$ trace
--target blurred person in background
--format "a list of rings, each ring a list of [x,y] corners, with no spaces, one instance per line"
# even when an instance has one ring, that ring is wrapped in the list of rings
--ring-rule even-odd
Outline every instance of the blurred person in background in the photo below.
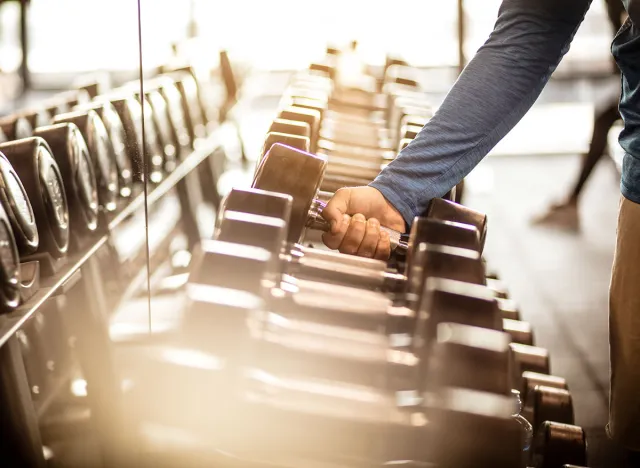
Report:
[[[580,227],[579,218],[578,201],[584,187],[601,157],[607,154],[607,140],[610,128],[620,119],[618,107],[619,103],[619,95],[613,99],[609,101],[604,109],[596,111],[594,118],[594,126],[590,145],[587,153],[583,155],[579,175],[568,196],[564,201],[551,205],[547,212],[533,219],[533,224],[552,226],[576,232]],[[614,34],[621,28],[626,12],[621,0],[605,0],[609,20]],[[613,65],[613,73],[619,75],[620,71],[614,60]]]

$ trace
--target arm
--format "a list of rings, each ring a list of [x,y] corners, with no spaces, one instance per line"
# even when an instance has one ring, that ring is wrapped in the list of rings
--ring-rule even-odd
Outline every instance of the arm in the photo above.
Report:
[[[511,130],[534,103],[561,59],[568,50],[570,43],[590,4],[591,0],[504,0],[493,32],[463,72],[437,112],[416,138],[370,185],[380,191],[384,196],[401,214],[407,224],[424,211],[432,198],[442,196],[468,174],[501,139]]]

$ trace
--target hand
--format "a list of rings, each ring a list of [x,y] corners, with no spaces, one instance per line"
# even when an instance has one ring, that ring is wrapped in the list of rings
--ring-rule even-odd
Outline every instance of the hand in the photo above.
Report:
[[[401,232],[405,232],[405,222],[401,215],[384,197],[381,192],[371,186],[340,188],[331,199],[323,210],[322,217],[331,223],[331,231],[323,234],[323,241],[327,247],[338,250],[343,253],[385,260],[390,256],[390,242],[388,233],[380,229],[381,225]]]

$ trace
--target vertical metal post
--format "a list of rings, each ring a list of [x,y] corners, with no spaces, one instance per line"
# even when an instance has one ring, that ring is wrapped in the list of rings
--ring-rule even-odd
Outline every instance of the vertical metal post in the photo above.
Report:
[[[464,0],[457,0],[457,20],[458,48],[458,74],[460,74],[466,65],[466,61],[464,49],[465,43],[465,22],[466,24],[464,9]]]
[[[42,468],[46,466],[38,423],[25,371],[19,344],[14,335],[0,349],[0,463],[4,466],[11,466],[29,468]]]
[[[29,49],[28,40],[28,0],[20,0],[20,37],[22,53],[22,60],[20,66],[20,76],[22,80],[24,90],[31,88],[31,79],[28,64]]]

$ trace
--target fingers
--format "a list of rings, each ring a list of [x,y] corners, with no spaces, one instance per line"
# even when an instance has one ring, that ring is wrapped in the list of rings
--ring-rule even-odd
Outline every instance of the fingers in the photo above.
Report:
[[[350,199],[350,189],[339,189],[334,195],[323,210],[321,214],[323,218],[329,222],[331,226],[331,234],[336,235],[341,234],[343,216],[347,213]]]
[[[370,218],[366,223],[365,233],[356,253],[359,256],[370,258],[374,256],[380,236],[380,224],[378,220],[374,218]]]
[[[388,232],[381,230],[380,233],[375,251],[373,258],[380,260],[388,260],[390,256],[391,251],[390,240]]]
[[[353,255],[357,254],[359,248],[365,236],[367,224],[366,219],[362,214],[359,213],[352,216],[351,221],[342,241],[339,247],[340,252]]]
[[[325,245],[331,249],[335,250],[339,248],[346,234],[351,221],[351,216],[345,214],[338,216],[337,221],[332,221],[332,228],[330,232],[323,233],[322,238]]]

